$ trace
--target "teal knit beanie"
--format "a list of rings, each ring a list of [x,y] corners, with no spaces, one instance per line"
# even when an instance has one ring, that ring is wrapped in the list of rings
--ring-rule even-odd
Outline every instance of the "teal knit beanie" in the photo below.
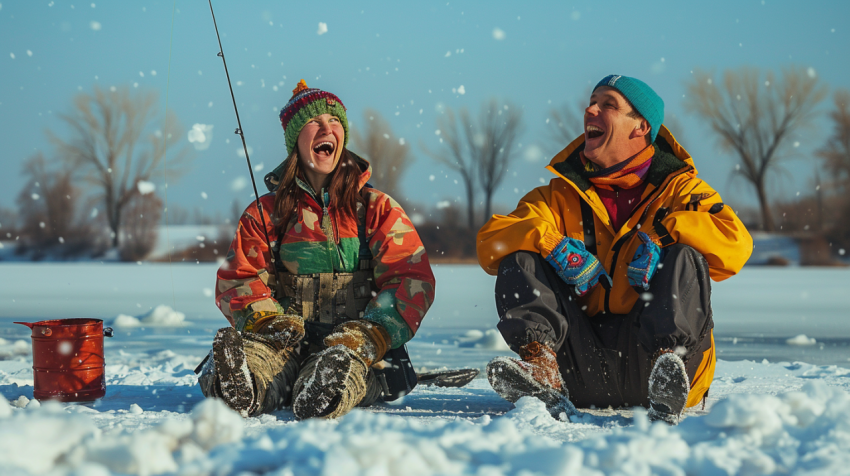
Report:
[[[594,91],[601,86],[607,86],[617,90],[630,102],[633,107],[650,125],[651,129],[650,133],[652,142],[655,142],[660,127],[664,120],[664,103],[660,96],[650,87],[642,81],[635,78],[619,75],[609,75],[604,78],[594,87]]]

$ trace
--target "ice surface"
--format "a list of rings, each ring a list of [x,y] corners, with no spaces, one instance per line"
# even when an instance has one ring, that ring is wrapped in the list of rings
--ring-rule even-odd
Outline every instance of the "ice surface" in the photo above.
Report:
[[[113,318],[121,313],[141,321],[150,316],[185,314],[184,318],[152,318],[186,325],[117,328],[114,339],[106,339],[106,396],[92,406],[43,404],[31,400],[33,388],[32,358],[28,351],[16,353],[0,363],[0,474],[236,474],[242,471],[258,474],[566,474],[842,474],[850,463],[850,370],[841,366],[795,362],[789,355],[813,358],[828,351],[830,340],[850,337],[845,319],[850,302],[845,289],[847,270],[777,269],[745,269],[741,276],[715,285],[714,313],[720,358],[705,410],[694,408],[677,428],[648,423],[644,410],[582,409],[567,422],[552,419],[541,402],[524,398],[514,405],[497,397],[483,377],[460,389],[418,387],[394,405],[382,404],[353,412],[337,422],[295,422],[290,410],[244,420],[217,401],[203,399],[193,370],[207,353],[216,329],[227,323],[204,290],[212,286],[217,264],[145,265],[47,263],[43,264],[0,264],[0,275],[9,276],[0,299],[0,350],[28,341],[29,330],[10,321],[73,317]],[[496,325],[492,278],[476,267],[437,265],[435,269],[438,284],[435,303],[409,347],[415,368],[482,367],[493,357],[512,353],[483,345]],[[775,337],[778,357],[770,362],[724,359],[760,334]],[[803,333],[818,340],[814,346],[788,346],[787,338]],[[737,344],[720,340],[726,335],[739,337]],[[835,351],[846,362],[848,353]]]

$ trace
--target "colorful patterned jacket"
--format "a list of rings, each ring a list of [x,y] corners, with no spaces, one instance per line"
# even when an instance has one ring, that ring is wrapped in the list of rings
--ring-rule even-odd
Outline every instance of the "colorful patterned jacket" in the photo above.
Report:
[[[586,242],[585,231],[595,230],[596,255],[613,281],[613,288],[598,286],[578,300],[589,317],[604,313],[628,314],[639,298],[638,293],[628,284],[627,267],[641,242],[636,235],[636,230],[646,231],[664,246],[676,243],[688,245],[701,253],[708,263],[710,277],[718,282],[737,274],[750,256],[753,248],[752,238],[731,207],[724,205],[719,194],[699,178],[692,158],[665,127],[661,126],[656,142],[656,153],[646,177],[647,185],[640,202],[621,229],[614,229],[611,218],[594,187],[582,174],[583,167],[578,156],[584,145],[584,135],[580,136],[552,159],[547,169],[557,176],[547,185],[536,188],[521,199],[516,209],[508,215],[495,215],[478,231],[477,252],[479,262],[486,272],[496,275],[502,258],[518,250],[538,252],[545,257],[566,236]],[[712,336],[711,348],[706,351],[689,395],[688,407],[699,402],[712,381],[716,359]],[[593,222],[593,227],[586,226],[583,215]]]
[[[366,234],[375,263],[374,280],[379,291],[368,304],[363,318],[381,324],[391,335],[393,349],[412,339],[433,300],[435,292],[435,280],[423,245],[412,223],[399,204],[386,194],[375,189],[364,187],[371,175],[371,166],[360,158],[361,174],[358,185],[369,197],[365,216]],[[308,184],[299,180],[301,196],[298,203],[297,221],[282,237],[277,234],[269,213],[274,204],[274,193],[260,197],[270,242],[280,241],[280,259],[288,273],[299,274],[342,272],[349,273],[358,269],[360,243],[357,218],[341,215],[332,202],[325,209]],[[239,330],[250,330],[252,315],[259,311],[284,311],[289,302],[276,302],[268,285],[272,265],[257,206],[253,202],[242,215],[225,261],[217,272],[216,304],[231,324]],[[326,210],[329,220],[324,220]]]

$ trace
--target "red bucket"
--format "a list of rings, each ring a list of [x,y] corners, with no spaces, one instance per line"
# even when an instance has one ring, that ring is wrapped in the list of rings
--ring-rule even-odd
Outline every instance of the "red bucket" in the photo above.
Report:
[[[112,337],[112,328],[103,329],[103,320],[95,319],[60,319],[42,321],[34,323],[14,322],[29,327],[32,331],[34,382],[33,397],[38,400],[56,400],[64,402],[82,402],[93,401],[105,395],[104,365],[104,335]]]

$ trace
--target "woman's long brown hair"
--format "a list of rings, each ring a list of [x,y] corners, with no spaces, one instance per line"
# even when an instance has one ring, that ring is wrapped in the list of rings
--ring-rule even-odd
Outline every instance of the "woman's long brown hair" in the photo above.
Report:
[[[350,217],[356,220],[357,203],[364,203],[359,187],[359,179],[361,171],[353,156],[347,149],[343,148],[338,164],[331,174],[330,184],[328,189],[329,201],[334,207],[336,212]],[[288,158],[276,191],[273,214],[275,227],[278,236],[282,236],[286,231],[289,223],[297,212],[298,200],[303,192],[295,181],[296,177],[306,182],[297,149]],[[321,193],[321,190],[313,192]]]

